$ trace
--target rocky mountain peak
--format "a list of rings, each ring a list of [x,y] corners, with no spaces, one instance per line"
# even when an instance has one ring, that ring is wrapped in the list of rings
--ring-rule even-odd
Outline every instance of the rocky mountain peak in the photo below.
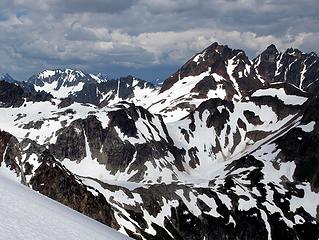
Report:
[[[40,92],[43,91],[47,92],[51,94],[55,97],[60,98],[68,97],[74,93],[79,91],[83,89],[84,84],[93,84],[99,82],[99,78],[90,74],[84,72],[80,70],[64,69],[56,69],[52,70],[46,70],[39,73],[33,76],[27,80],[27,83],[33,85],[35,90]]]
[[[269,45],[263,53],[272,53],[273,54],[278,53],[277,47],[273,44]]]
[[[271,82],[273,82],[273,80],[277,66],[276,63],[278,59],[278,55],[280,54],[274,44],[272,44],[265,49],[255,60],[254,58],[254,67],[257,69],[258,73],[264,81]]]
[[[98,78],[100,81],[104,82],[109,80],[109,78],[107,74],[103,73],[99,73],[95,75],[92,75],[91,73],[92,78],[94,76]]]
[[[274,44],[269,45],[257,58],[260,57],[260,61],[264,62],[268,62],[271,63],[275,62],[278,54],[280,54],[280,52],[279,52]]]
[[[284,54],[288,54],[293,56],[300,57],[303,55],[301,54],[306,54],[298,49],[296,49],[291,47],[287,49]]]
[[[250,62],[244,51],[240,50],[234,50],[230,48],[226,45],[220,45],[216,42],[215,42],[201,52],[197,54],[188,61],[175,73],[167,79],[164,82],[160,91],[163,92],[171,88],[175,83],[181,79],[192,76],[197,76],[205,72],[215,73],[219,75],[225,79],[229,79],[230,77],[227,72],[227,67],[228,61],[232,59],[237,61],[238,60],[244,62]]]
[[[254,68],[262,80],[267,83],[282,82],[288,83],[293,85],[302,90],[308,92],[314,92],[319,86],[317,81],[319,72],[319,59],[317,55],[313,53],[304,53],[298,49],[290,48],[283,52],[279,52],[274,45],[270,45],[269,47],[258,56],[253,61]]]
[[[48,83],[59,82],[65,85],[74,85],[80,82],[92,82],[96,80],[91,76],[91,75],[80,70],[64,69],[56,69],[52,70],[46,70],[39,73],[31,77],[28,81],[36,84],[37,85],[41,85],[45,83]]]
[[[0,80],[3,80],[7,82],[12,83],[16,82],[16,80],[11,77],[8,73],[3,73],[5,74],[0,74]]]
[[[213,43],[203,51],[200,53],[196,55],[195,56],[193,59],[194,62],[197,62],[199,57],[202,55],[198,55],[205,53],[203,54],[207,57],[205,58],[216,58],[216,56],[215,54],[223,56],[228,55],[233,50],[229,48],[228,45],[221,45],[216,42],[215,42]]]

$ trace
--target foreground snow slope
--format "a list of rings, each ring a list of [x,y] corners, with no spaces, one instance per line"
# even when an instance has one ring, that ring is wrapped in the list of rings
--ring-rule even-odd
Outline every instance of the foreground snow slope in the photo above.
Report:
[[[0,239],[13,240],[17,240],[21,239],[28,240],[44,240],[49,239],[62,240],[66,239],[83,240],[90,240],[109,239],[107,240],[131,239],[102,224],[87,217],[48,198],[35,192],[28,188],[1,175],[0,176],[0,235]]]

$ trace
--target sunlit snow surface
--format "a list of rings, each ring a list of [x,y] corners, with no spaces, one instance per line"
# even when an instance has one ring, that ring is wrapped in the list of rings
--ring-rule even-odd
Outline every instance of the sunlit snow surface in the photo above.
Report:
[[[67,126],[76,119],[85,118],[93,113],[98,117],[104,127],[107,125],[108,121],[107,113],[110,109],[106,107],[99,109],[93,105],[74,103],[71,107],[67,108],[59,109],[58,104],[62,101],[55,99],[50,102],[27,102],[18,109],[16,108],[0,108],[0,129],[10,133],[19,139],[26,137],[36,141],[40,144],[55,143],[56,139],[56,131],[62,128],[63,122]],[[43,124],[37,129],[34,128],[28,129],[25,124],[43,122]],[[69,112],[66,110],[72,110]]]
[[[300,105],[307,101],[307,99],[308,98],[299,96],[291,95],[287,95],[283,89],[267,88],[269,89],[260,89],[253,93],[252,96],[252,97],[265,96],[269,96],[276,97],[283,101],[286,105]]]
[[[76,70],[67,69],[63,70],[47,70],[42,72],[37,75],[37,78],[41,81],[45,79],[49,79],[48,81],[43,81],[43,87],[41,83],[40,85],[35,84],[34,86],[35,90],[40,92],[43,91],[50,93],[57,98],[63,98],[68,97],[73,94],[77,92],[82,90],[85,82],[90,80],[82,80],[76,84],[74,84],[77,80],[78,77],[85,77],[85,74],[83,72]],[[95,81],[100,82],[100,79],[96,76],[90,75]],[[51,81],[50,78],[55,76],[59,79],[57,80]],[[62,74],[64,76],[59,76]]]
[[[66,86],[64,85],[59,88],[58,87],[58,82],[55,82],[51,83],[44,83],[44,86],[40,87],[35,85],[35,90],[40,92],[43,91],[51,93],[54,97],[59,98],[63,98],[74,93],[82,90],[84,85],[84,83],[79,83],[78,85],[74,86]]]
[[[0,178],[0,239],[7,240],[83,240],[122,240],[130,238],[106,226],[52,200],[10,179],[1,171]]]

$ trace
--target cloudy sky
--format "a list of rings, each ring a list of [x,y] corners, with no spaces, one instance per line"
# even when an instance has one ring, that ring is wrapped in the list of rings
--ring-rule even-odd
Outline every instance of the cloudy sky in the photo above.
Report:
[[[124,76],[130,74],[151,81],[164,79],[168,76],[193,55],[215,41],[228,45],[232,48],[244,49],[251,58],[274,42],[280,51],[290,47],[298,48],[307,52],[319,52],[319,0],[158,0],[0,0],[0,73],[8,72],[17,79],[24,80],[33,74],[45,69],[64,68],[75,68],[94,73],[101,72],[106,73],[112,77]]]

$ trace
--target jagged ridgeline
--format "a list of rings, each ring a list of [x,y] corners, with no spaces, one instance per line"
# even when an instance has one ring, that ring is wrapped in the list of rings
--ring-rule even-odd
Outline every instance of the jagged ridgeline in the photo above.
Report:
[[[319,59],[315,53],[304,53],[296,49],[290,49],[280,53],[273,44],[254,59],[249,59],[244,52],[214,43],[190,59],[160,86],[155,85],[131,76],[114,80],[108,79],[102,75],[88,74],[78,70],[48,70],[35,75],[25,82],[7,81],[8,77],[0,81],[0,151],[1,171],[10,171],[15,174],[16,180],[43,194],[122,232],[135,239],[303,239],[319,239],[319,147],[319,100],[317,96],[319,85]]]

